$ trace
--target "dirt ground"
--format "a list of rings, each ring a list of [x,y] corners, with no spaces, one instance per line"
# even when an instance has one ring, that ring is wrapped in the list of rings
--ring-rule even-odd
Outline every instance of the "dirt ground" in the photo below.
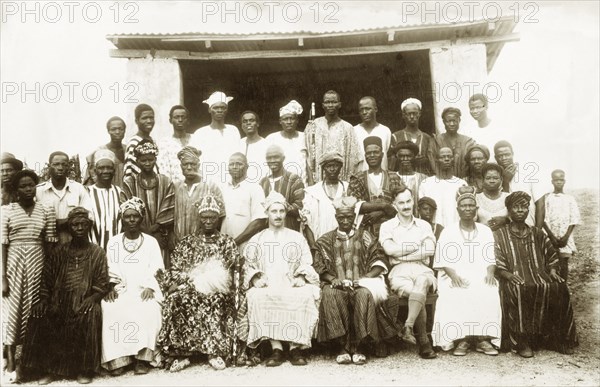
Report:
[[[229,368],[223,371],[214,371],[207,365],[194,365],[176,374],[154,369],[148,375],[138,376],[131,372],[119,377],[96,377],[92,384],[100,386],[125,385],[182,385],[366,385],[537,385],[600,386],[599,313],[599,286],[598,193],[597,189],[575,191],[582,215],[582,225],[576,228],[575,235],[579,253],[570,265],[571,271],[569,283],[572,294],[580,343],[574,354],[570,356],[546,350],[537,351],[534,358],[526,359],[511,353],[502,353],[494,358],[473,351],[464,357],[456,357],[442,352],[436,360],[421,360],[415,350],[405,350],[385,358],[371,358],[368,364],[361,366],[335,364],[333,358],[321,356],[311,358],[308,367],[295,367],[286,362],[280,367],[268,369],[263,365],[252,368]],[[52,383],[52,385],[76,385],[76,382],[63,380]]]

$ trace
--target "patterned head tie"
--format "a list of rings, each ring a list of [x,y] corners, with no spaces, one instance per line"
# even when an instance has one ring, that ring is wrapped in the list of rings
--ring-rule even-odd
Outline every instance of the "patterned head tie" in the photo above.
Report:
[[[221,214],[223,206],[220,200],[216,197],[212,195],[208,195],[201,198],[198,202],[194,204],[197,208],[199,214],[209,211],[212,211]]]
[[[82,207],[75,207],[68,213],[67,220],[69,224],[73,222],[75,219],[82,218],[91,222],[90,216],[90,212],[86,209]]]
[[[421,101],[415,98],[408,98],[401,103],[401,110],[404,111],[405,107],[409,105],[410,104],[414,104],[418,106],[419,110],[423,109],[422,108],[422,104]]]
[[[158,153],[158,148],[154,142],[147,140],[143,140],[134,148],[134,152],[137,158],[138,157],[143,155],[147,155],[151,154],[157,157]]]
[[[194,147],[188,145],[188,146],[183,147],[177,154],[177,158],[181,161],[185,158],[190,158],[197,162],[201,161],[200,160],[200,157],[202,153],[200,150]]]
[[[288,205],[286,200],[284,196],[278,192],[276,191],[271,191],[263,203],[263,206],[266,212],[273,204],[274,204],[278,203],[283,205],[287,209]]]
[[[319,165],[323,166],[329,162],[335,161],[338,162],[343,165],[344,161],[343,157],[340,152],[336,151],[330,151],[323,154],[323,155],[320,160]]]
[[[115,164],[117,160],[115,155],[111,150],[107,149],[99,149],[101,150],[97,150],[94,154],[94,162],[97,164],[99,161],[104,160],[108,160]]]
[[[527,205],[529,205],[529,204],[531,200],[531,196],[525,192],[523,191],[515,191],[507,196],[505,199],[505,205],[507,209],[509,209],[518,204],[523,203]]]
[[[458,188],[456,198],[457,205],[459,205],[463,200],[468,199],[476,200],[476,199],[475,195],[476,191],[475,187],[471,186],[462,186]]]
[[[352,196],[344,196],[337,198],[333,201],[333,205],[336,211],[336,212],[341,211],[349,210],[350,211],[354,211],[357,203],[358,201],[356,197]]]
[[[209,98],[202,102],[206,104],[210,107],[214,106],[215,104],[222,103],[228,104],[232,99],[233,101],[233,97],[228,96],[224,93],[220,91],[215,91],[217,92],[212,93]]]
[[[279,116],[282,117],[285,115],[292,114],[299,115],[303,112],[303,108],[302,107],[297,101],[293,100],[292,99],[289,103],[279,109]]]
[[[139,198],[134,196],[122,204],[121,205],[119,209],[120,213],[123,214],[129,209],[133,210],[137,212],[142,216],[144,216],[145,206],[144,202]]]

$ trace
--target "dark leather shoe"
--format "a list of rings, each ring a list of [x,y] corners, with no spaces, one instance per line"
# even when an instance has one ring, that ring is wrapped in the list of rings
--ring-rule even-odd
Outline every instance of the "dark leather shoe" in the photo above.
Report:
[[[283,351],[279,349],[274,349],[271,355],[268,359],[266,363],[267,368],[268,367],[274,367],[279,366],[284,362]]]
[[[518,350],[518,354],[522,357],[526,358],[530,358],[534,356],[533,352],[529,345],[524,345]]]
[[[413,332],[413,328],[409,326],[404,326],[402,329],[400,338],[405,342],[416,346],[417,342]]]
[[[303,356],[301,350],[297,348],[295,348],[290,351],[290,363],[295,366],[302,366],[307,365],[307,361],[306,360]]]
[[[437,354],[433,349],[430,342],[428,340],[427,342],[420,344],[419,350],[419,354],[421,358],[426,359],[433,359],[437,358]]]
[[[149,371],[150,370],[146,362],[142,361],[137,361],[134,367],[134,372],[136,375],[147,374]]]
[[[77,382],[80,384],[88,384],[92,382],[92,376],[88,374],[81,374],[77,376]]]

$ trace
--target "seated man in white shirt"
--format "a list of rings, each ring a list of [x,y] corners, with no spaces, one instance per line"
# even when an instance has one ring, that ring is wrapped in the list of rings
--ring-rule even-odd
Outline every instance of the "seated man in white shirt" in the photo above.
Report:
[[[391,268],[388,277],[391,290],[401,297],[408,298],[408,315],[401,334],[402,340],[413,345],[419,344],[419,355],[425,359],[432,359],[437,357],[427,336],[426,327],[427,316],[425,307],[426,295],[431,287],[436,288],[436,280],[433,270],[428,267],[428,263],[435,250],[435,238],[430,225],[426,221],[413,217],[413,210],[414,203],[412,193],[409,189],[405,189],[394,197],[393,204],[398,212],[397,216],[383,223],[380,229],[379,241],[388,257]],[[413,330],[416,325],[418,336],[416,339]]]

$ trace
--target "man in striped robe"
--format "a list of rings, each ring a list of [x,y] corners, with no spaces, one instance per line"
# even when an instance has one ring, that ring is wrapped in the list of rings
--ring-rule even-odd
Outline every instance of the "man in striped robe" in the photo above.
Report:
[[[320,276],[322,297],[317,337],[320,342],[337,342],[341,348],[335,360],[339,364],[362,364],[366,363],[365,348],[367,344],[380,342],[380,340],[394,337],[398,332],[394,316],[398,313],[397,297],[392,313],[388,312],[387,295],[387,287],[383,276],[388,272],[387,258],[376,238],[370,233],[362,228],[355,230],[354,225],[356,197],[340,197],[333,202],[339,227],[326,233],[317,240],[318,251],[315,256],[314,268]]]
[[[266,198],[273,190],[283,195],[288,204],[288,212],[285,219],[285,227],[289,228],[296,231],[300,231],[300,215],[299,211],[303,208],[303,201],[305,194],[304,190],[305,186],[301,178],[297,175],[284,169],[284,165],[285,155],[283,149],[278,145],[272,145],[267,148],[266,155],[267,163],[271,171],[271,175],[262,179],[259,184],[263,188]]]
[[[139,164],[138,166],[137,157],[134,151],[138,144],[144,140],[148,140],[154,142],[150,134],[153,129],[155,124],[154,111],[152,107],[146,104],[141,104],[135,107],[135,122],[138,128],[137,132],[129,141],[126,148],[124,171],[124,177],[140,174],[141,170]],[[158,172],[158,168],[155,166],[155,171]]]
[[[94,153],[93,158],[95,161],[95,184],[87,187],[91,198],[92,212],[94,223],[90,231],[90,240],[101,247],[106,251],[108,240],[117,234],[121,232],[121,222],[119,210],[119,206],[124,200],[122,188],[112,183],[115,172],[116,158],[112,151],[105,149],[101,149]]]
[[[497,275],[499,279],[503,318],[502,325],[504,332],[502,345],[517,351],[520,356],[528,358],[533,356],[532,345],[542,344],[561,353],[572,354],[574,348],[578,343],[569,289],[565,280],[558,275],[559,263],[558,254],[547,235],[539,228],[526,225],[531,195],[522,191],[517,191],[510,194],[505,200],[511,222],[494,232]]]

